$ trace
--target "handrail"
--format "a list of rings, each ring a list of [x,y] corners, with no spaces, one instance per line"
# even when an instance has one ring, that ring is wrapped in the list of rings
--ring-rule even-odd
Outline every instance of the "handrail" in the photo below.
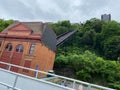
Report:
[[[66,34],[72,31],[68,31],[64,33],[57,36],[56,39],[57,39]]]
[[[95,84],[91,84],[86,82],[77,80],[70,78],[62,76],[49,73],[48,72],[40,71],[34,69],[28,68],[21,66],[16,65],[4,62],[1,62],[0,60],[0,64],[3,64],[8,65],[8,70],[10,70],[11,66],[16,67],[21,69],[25,69],[36,72],[37,73],[35,77],[37,78],[38,77],[38,73],[40,73],[53,76],[59,78],[60,78],[73,82],[73,87],[70,89],[74,89],[75,84],[77,83],[78,85],[78,83],[83,85],[87,85],[89,89],[90,88],[92,87],[105,90],[117,90],[115,89],[114,89],[106,87],[100,86]]]
[[[0,71],[7,72],[11,74],[15,75],[16,78],[20,77],[32,80],[38,82],[40,82],[52,85],[53,86],[65,89],[66,90],[76,90],[68,87],[67,87],[56,84],[55,84],[51,82],[46,81],[41,79],[35,78],[22,74],[14,72],[1,68],[0,67]],[[8,89],[9,90],[10,88],[14,90],[23,90],[15,87],[18,79],[17,78],[14,82],[15,85],[12,86],[2,82],[0,82],[0,85],[6,86]],[[1,62],[0,61],[0,63],[1,63]]]
[[[0,84],[7,87],[8,88],[10,88],[14,90],[22,90],[17,88],[16,88],[12,86],[2,82],[0,82]]]
[[[57,40],[56,46],[60,46],[63,42],[64,43],[65,40],[76,32],[78,31],[76,30],[72,30],[74,31],[70,31],[58,36],[57,39]]]

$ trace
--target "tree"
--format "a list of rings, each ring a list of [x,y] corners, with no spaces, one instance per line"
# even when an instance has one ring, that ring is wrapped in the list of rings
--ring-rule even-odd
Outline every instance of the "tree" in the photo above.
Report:
[[[73,30],[73,28],[69,20],[65,20],[63,21],[59,21],[56,23],[50,23],[51,26],[53,30],[54,30],[57,35],[59,35],[65,33],[65,32]]]
[[[104,42],[104,55],[105,55],[107,59],[117,60],[120,54],[120,36],[113,36],[109,38],[105,41]]]
[[[91,29],[94,29],[96,33],[100,33],[102,29],[102,24],[103,26],[104,22],[96,18],[92,18],[92,19],[86,21],[86,24],[85,22],[84,27],[85,31],[87,31]]]
[[[0,19],[0,33],[2,31],[8,26],[12,23],[13,23],[13,20],[8,20]]]
[[[83,36],[82,39],[83,46],[84,45],[93,46],[94,44],[94,39],[96,34],[94,30],[92,29],[93,30],[86,31]]]
[[[94,83],[101,85],[107,86],[113,88],[117,89],[119,90],[120,88],[120,63],[116,63],[116,61],[113,61],[109,60],[109,61],[102,59],[104,58],[99,57],[95,54],[87,50],[88,51],[83,52],[82,54],[78,54],[72,53],[66,56],[62,55],[61,55],[56,58],[55,65],[60,69],[58,70],[62,69],[59,67],[62,67],[63,69],[63,67],[72,69],[77,78],[78,79],[89,82]],[[67,72],[62,72],[65,76],[65,73],[69,73]],[[72,72],[71,74],[73,74]]]
[[[109,22],[103,25],[102,30],[102,31],[98,36],[97,38],[96,36],[96,45],[100,45],[97,47],[100,47],[99,50],[106,59],[110,59],[117,60],[117,59],[119,55],[118,55],[120,52],[119,53],[119,48],[120,40],[119,42],[120,28],[120,24],[115,21],[110,21],[112,22]],[[100,50],[101,48],[101,52]]]
[[[105,37],[103,39],[105,40],[112,36],[119,36],[120,34],[120,24],[115,21],[110,21],[112,22],[109,22],[103,25],[101,35],[103,36],[101,37]]]

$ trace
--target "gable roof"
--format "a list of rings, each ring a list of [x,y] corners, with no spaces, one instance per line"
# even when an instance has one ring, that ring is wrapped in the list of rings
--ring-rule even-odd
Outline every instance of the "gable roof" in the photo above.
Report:
[[[43,35],[44,32],[46,27],[48,24],[47,23],[37,22],[21,22],[33,31],[32,33],[34,34],[38,34]]]
[[[32,30],[32,34],[38,34],[43,35],[44,32],[46,27],[47,27],[48,24],[47,23],[37,22],[24,22],[14,21],[16,22],[12,22],[14,23],[10,25],[0,33],[7,33],[8,30],[15,26],[16,26],[21,23],[27,27]]]

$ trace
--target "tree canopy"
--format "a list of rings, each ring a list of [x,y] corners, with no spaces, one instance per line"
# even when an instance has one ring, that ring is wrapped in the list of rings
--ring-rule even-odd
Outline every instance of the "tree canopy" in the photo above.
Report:
[[[64,50],[67,50],[69,46],[70,47],[76,47],[81,48],[85,50],[91,50],[93,52],[97,52],[95,53],[101,56],[106,59],[118,60],[116,59],[118,58],[120,54],[119,52],[119,48],[120,42],[119,43],[120,29],[120,23],[119,23],[115,21],[111,21],[107,23],[104,22],[98,19],[94,18],[93,18],[89,20],[88,19],[85,23],[79,24],[80,23],[76,24],[71,24],[69,20],[64,21],[60,21],[56,23],[51,23],[51,26],[55,32],[56,32],[58,36],[59,35],[65,32],[77,29],[77,33],[69,39],[66,42],[63,46],[65,46]],[[62,48],[60,49],[62,49],[61,51],[64,49]],[[67,54],[69,52],[68,50]],[[112,44],[114,43],[115,45]]]
[[[12,23],[13,23],[13,20],[8,20],[0,19],[0,32],[3,31],[6,27]]]
[[[61,70],[65,70],[65,68],[68,68],[72,70],[71,75],[72,76],[78,79],[93,83],[102,85],[114,88],[119,90],[120,88],[120,63],[118,62],[118,58],[120,58],[120,23],[119,23],[115,21],[111,21],[107,23],[95,18],[93,18],[91,19],[86,21],[85,23],[71,24],[70,21],[60,21],[57,23],[52,23],[51,25],[53,29],[57,34],[58,35],[68,31],[76,29],[77,31],[77,33],[75,34],[67,40],[64,44],[59,47],[58,48],[57,54],[55,62],[55,68],[54,66],[55,71],[58,67],[58,72],[61,68]],[[67,72],[65,72],[61,74],[65,74]],[[67,76],[69,76],[68,73]]]

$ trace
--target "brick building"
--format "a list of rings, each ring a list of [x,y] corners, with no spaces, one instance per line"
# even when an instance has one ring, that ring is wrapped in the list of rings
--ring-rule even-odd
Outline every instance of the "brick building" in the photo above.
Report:
[[[9,26],[3,31],[0,34],[0,61],[6,62],[9,63],[26,67],[35,69],[44,71],[48,71],[53,69],[55,55],[56,47],[56,35],[50,27],[49,27],[47,23],[37,22],[23,22],[15,21],[14,23]],[[22,73],[27,75],[34,76],[35,74],[35,72],[31,72],[27,70],[23,69],[19,69],[14,67],[11,67],[11,71]],[[6,65],[0,64],[0,67],[7,69],[8,68]]]

